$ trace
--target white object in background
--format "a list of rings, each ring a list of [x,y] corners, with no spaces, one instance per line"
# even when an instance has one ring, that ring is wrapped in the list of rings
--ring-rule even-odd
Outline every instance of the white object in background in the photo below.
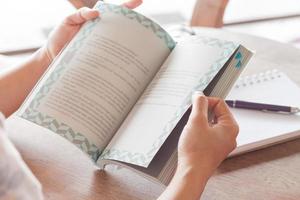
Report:
[[[279,143],[296,137],[300,135],[300,114],[282,114],[271,112],[265,112],[245,109],[231,108],[231,110],[240,127],[240,132],[237,139],[237,149],[232,154],[232,155],[241,153],[264,147],[275,143]],[[241,100],[261,103],[265,103],[279,105],[285,105],[299,107],[300,105],[300,88],[285,75],[284,73],[276,71],[267,71],[267,72],[245,77],[240,79],[227,97],[228,100]]]
[[[142,14],[150,17],[156,21],[161,25],[164,27],[168,27],[168,26],[187,22],[190,20],[196,0],[163,0],[165,1],[157,0],[143,0],[143,3],[137,8],[135,10]],[[120,4],[126,1],[127,0],[104,0],[104,1],[109,3]]]
[[[45,1],[35,0],[15,0],[13,1],[1,1],[0,4],[0,25],[1,29],[0,36],[0,53],[11,52],[22,50],[38,48],[44,43],[47,37],[45,31],[46,30],[48,31],[62,21],[64,17],[75,11],[75,9],[68,1],[58,0]]]
[[[227,7],[225,12],[224,19],[225,24],[232,23],[236,23],[249,21],[266,19],[282,17],[298,15],[300,14],[300,0],[282,0],[278,1],[270,0],[254,0],[248,1],[234,0],[230,0]]]

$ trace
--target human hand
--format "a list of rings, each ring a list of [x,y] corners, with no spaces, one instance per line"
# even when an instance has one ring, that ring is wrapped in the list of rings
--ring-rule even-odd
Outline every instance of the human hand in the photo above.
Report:
[[[208,178],[218,166],[236,146],[236,139],[239,129],[237,124],[224,101],[220,99],[211,97],[207,97],[196,94],[193,98],[193,105],[191,114],[179,140],[178,151],[178,168],[194,168],[201,172],[201,176],[205,174]],[[208,122],[208,112],[210,110],[215,114],[215,123],[212,124]]]
[[[58,54],[62,49],[75,35],[80,29],[81,27],[86,21],[91,20],[97,18],[100,14],[97,10],[84,7],[80,9],[75,13],[65,18],[63,22],[52,31],[49,37],[47,44],[43,50],[44,52],[47,56],[50,64],[52,61]],[[142,0],[131,0],[127,2],[122,5],[130,9],[136,8],[138,6],[142,3]]]
[[[193,105],[191,114],[187,123],[180,137],[178,147],[178,164],[176,172],[170,184],[158,199],[160,200],[169,199],[177,200],[186,199],[199,199],[205,187],[207,181],[217,167],[236,146],[236,139],[238,132],[238,126],[224,101],[220,99],[211,97],[207,97],[196,94],[193,99]],[[208,122],[208,111],[211,110],[215,116],[215,122],[212,124]]]

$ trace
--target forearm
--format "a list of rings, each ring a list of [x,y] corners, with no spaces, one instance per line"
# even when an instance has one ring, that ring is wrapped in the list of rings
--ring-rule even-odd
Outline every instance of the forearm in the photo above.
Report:
[[[50,60],[47,55],[47,54],[43,47],[35,53],[25,62],[21,64],[15,70],[0,78],[0,111],[7,117],[17,110],[29,93],[50,64]]]
[[[218,27],[222,27],[223,25],[223,18],[225,10],[229,0],[197,0],[197,2],[195,5],[193,15],[191,21],[191,26],[199,26]]]
[[[158,200],[163,200],[167,199],[178,200],[185,199],[194,200],[198,200],[200,197],[204,189],[210,175],[204,168],[204,170],[198,169],[191,167],[186,167],[182,168],[178,168],[170,184],[159,198]]]

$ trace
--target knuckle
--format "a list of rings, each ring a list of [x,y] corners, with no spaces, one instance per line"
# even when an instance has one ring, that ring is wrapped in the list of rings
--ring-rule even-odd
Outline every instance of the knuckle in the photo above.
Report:
[[[234,140],[232,146],[232,150],[234,150],[237,146],[237,142],[238,141]]]
[[[229,152],[232,152],[237,146],[237,141],[234,139],[230,139],[230,141],[228,143],[228,148]]]
[[[207,99],[206,98],[206,97],[202,95],[197,94],[195,95],[194,95],[193,99],[194,97],[194,104],[200,105],[198,104],[200,104]]]
[[[225,100],[218,97],[217,100],[218,101],[220,105],[225,106],[223,105],[227,105],[225,102]]]
[[[231,123],[230,124],[228,127],[228,130],[233,137],[236,138],[238,135],[240,128],[239,130],[239,125],[238,124],[235,120]]]
[[[239,125],[236,123],[235,123],[232,128],[232,131],[235,136],[237,136],[239,132]]]
[[[201,99],[202,97],[198,95],[195,95],[194,98],[194,104],[199,105],[200,104],[202,100]]]
[[[236,145],[237,144],[233,143],[229,145],[228,148],[228,154],[230,154],[232,152],[236,149]]]

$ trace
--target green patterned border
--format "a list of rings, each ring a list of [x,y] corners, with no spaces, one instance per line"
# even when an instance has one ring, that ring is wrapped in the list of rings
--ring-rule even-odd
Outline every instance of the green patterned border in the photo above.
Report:
[[[176,43],[170,35],[159,25],[150,19],[136,12],[125,7],[112,4],[110,4],[104,3],[99,1],[96,5],[95,7],[99,10],[102,15],[106,13],[107,12],[113,12],[113,13],[122,15],[129,19],[133,20],[139,23],[146,28],[151,30],[158,38],[162,39],[170,50],[172,50],[176,45]]]
[[[39,107],[41,101],[49,92],[53,86],[56,81],[61,77],[62,73],[66,70],[66,66],[75,55],[78,49],[82,46],[83,42],[88,36],[92,31],[93,27],[99,22],[100,18],[87,22],[80,30],[76,37],[76,41],[70,43],[68,50],[61,59],[55,69],[51,74],[29,105],[21,115],[21,117],[46,128],[60,135],[73,143],[85,152],[95,161],[98,159],[103,149],[99,149],[96,145],[92,143],[81,133],[77,132],[67,125],[58,121],[52,117],[41,113],[37,111],[38,105]],[[102,15],[108,12],[112,12],[116,14],[121,14],[129,19],[134,20],[138,22],[145,27],[153,31],[155,35],[162,39],[170,50],[174,48],[176,44],[169,34],[165,31],[158,25],[147,18],[135,12],[124,7],[98,2],[95,7],[100,11]]]
[[[149,165],[152,160],[157,152],[165,141],[178,122],[178,119],[182,117],[191,104],[191,97],[194,91],[203,91],[209,83],[215,76],[229,58],[235,51],[239,45],[229,41],[225,41],[214,38],[205,37],[201,36],[195,36],[198,42],[200,40],[203,44],[214,47],[217,46],[224,49],[224,50],[218,59],[211,65],[210,69],[204,76],[200,78],[197,85],[193,89],[187,96],[181,106],[177,111],[173,117],[167,124],[163,130],[162,133],[152,145],[151,150],[145,154],[128,152],[127,151],[123,151],[116,149],[105,149],[99,158],[106,159],[115,159],[121,161],[130,163],[145,167]],[[239,51],[238,54],[242,54]],[[239,63],[239,60],[235,61]]]
[[[60,61],[56,61],[53,63],[59,62],[55,69],[50,76],[39,90],[29,105],[26,109],[24,113],[22,113],[20,117],[30,121],[46,128],[58,134],[67,139],[73,143],[85,152],[95,161],[97,160],[102,150],[98,149],[95,144],[90,143],[86,137],[82,134],[74,130],[66,124],[61,123],[52,117],[41,113],[37,111],[38,106],[39,106],[41,101],[49,92],[52,88],[55,82],[61,77],[62,73],[66,70],[66,66],[75,55],[78,49],[82,46],[84,39],[88,37],[92,31],[93,27],[98,23],[99,19],[97,19],[86,23],[76,36],[76,40],[68,45],[68,50],[63,56]]]

